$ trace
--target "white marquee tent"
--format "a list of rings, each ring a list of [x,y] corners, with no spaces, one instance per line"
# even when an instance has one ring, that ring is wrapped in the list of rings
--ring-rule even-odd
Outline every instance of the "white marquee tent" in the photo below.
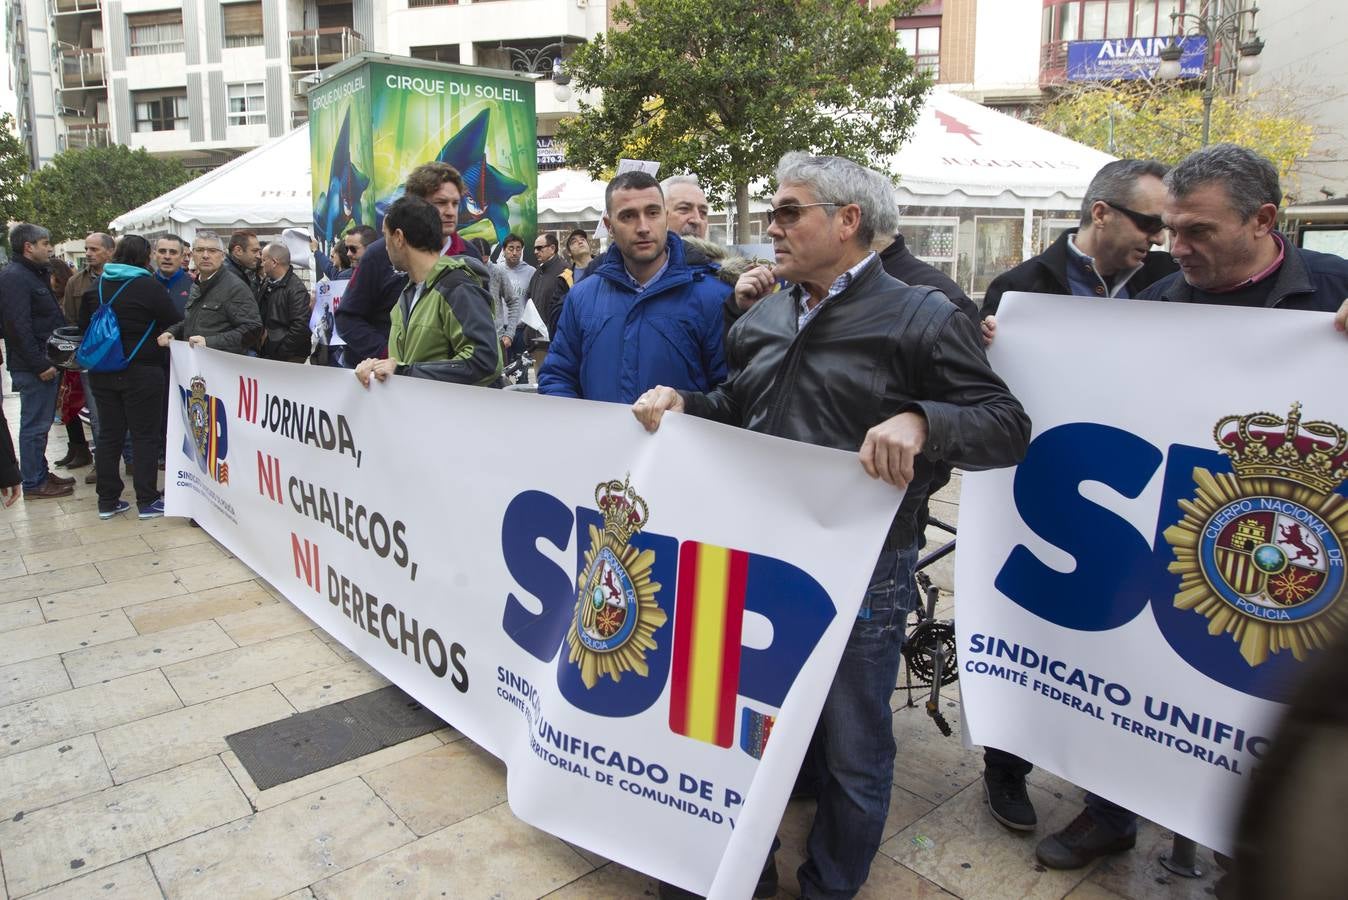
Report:
[[[291,227],[312,230],[309,129],[302,126],[229,162],[115,219],[110,226],[116,233],[176,233],[191,242],[198,230],[214,230],[224,233],[243,228],[274,234]]]
[[[911,140],[891,159],[902,217],[901,226],[914,253],[941,267],[975,293],[981,293],[990,277],[1036,252],[1072,223],[1091,177],[1111,156],[940,89],[932,91],[920,114]],[[301,127],[116,219],[112,224],[114,231],[154,233],[174,231],[191,240],[197,230],[209,228],[224,232],[245,227],[274,234],[288,228],[311,229],[310,157],[307,127]],[[603,210],[604,185],[582,171],[562,169],[539,173],[539,223],[548,226],[597,222]]]

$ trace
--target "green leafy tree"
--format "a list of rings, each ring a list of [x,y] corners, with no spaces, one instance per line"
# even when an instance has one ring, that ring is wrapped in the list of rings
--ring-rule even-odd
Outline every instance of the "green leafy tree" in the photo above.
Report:
[[[51,230],[53,243],[83,236],[91,232],[107,230],[110,222],[118,216],[186,182],[190,176],[179,160],[152,156],[143,149],[133,151],[124,145],[65,150],[32,176],[30,183],[33,220]]]
[[[568,160],[587,169],[594,178],[611,173],[618,157],[659,160],[662,173],[693,172],[712,193],[734,192],[738,241],[747,243],[750,185],[770,176],[782,154],[793,149],[846,156],[882,169],[913,126],[930,79],[916,74],[912,60],[897,46],[890,21],[915,7],[917,0],[902,0],[871,10],[853,0],[630,0],[613,10],[614,28],[576,51],[565,67],[581,90],[603,90],[600,107],[581,101],[581,114],[558,125]]]
[[[1038,124],[1079,142],[1124,158],[1150,158],[1174,165],[1201,145],[1203,109],[1201,92],[1181,83],[1142,81],[1128,86],[1092,85],[1068,89],[1042,110]],[[1272,161],[1287,182],[1296,163],[1308,157],[1315,137],[1315,128],[1299,114],[1296,99],[1277,92],[1263,95],[1251,92],[1215,96],[1212,103],[1210,139],[1211,143],[1232,142],[1255,149]]]
[[[27,219],[30,214],[27,179],[29,174],[30,162],[27,151],[17,135],[17,122],[10,113],[2,113],[0,117],[0,226]]]

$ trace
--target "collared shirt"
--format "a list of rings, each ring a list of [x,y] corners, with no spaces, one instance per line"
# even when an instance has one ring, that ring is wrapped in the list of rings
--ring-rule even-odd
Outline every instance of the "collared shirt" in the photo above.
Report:
[[[832,283],[826,295],[813,308],[809,307],[809,296],[803,287],[799,299],[798,330],[803,329],[808,322],[812,320],[822,307],[833,297],[846,290],[860,272],[877,254],[872,250],[857,264],[839,275]]]
[[[1127,286],[1132,277],[1144,266],[1140,264],[1129,271],[1116,273],[1112,286],[1101,276],[1095,266],[1094,259],[1085,253],[1076,245],[1075,236],[1069,234],[1067,241],[1069,256],[1067,273],[1069,284],[1073,294],[1079,296],[1093,296],[1129,299],[1131,294]]]
[[[1208,289],[1208,293],[1217,294],[1231,293],[1256,284],[1269,278],[1277,272],[1283,264],[1286,253],[1285,243],[1282,237],[1276,232],[1270,232],[1278,247],[1278,253],[1270,266],[1239,283],[1226,287],[1214,289]]]
[[[658,270],[649,278],[643,282],[639,280],[624,265],[624,271],[638,294],[642,293],[658,280],[665,272],[669,265],[669,255],[666,251],[664,262]]]

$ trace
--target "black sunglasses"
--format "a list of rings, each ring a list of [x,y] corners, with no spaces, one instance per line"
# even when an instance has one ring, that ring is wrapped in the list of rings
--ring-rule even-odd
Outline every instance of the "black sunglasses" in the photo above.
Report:
[[[1101,200],[1110,208],[1125,215],[1133,224],[1146,234],[1150,235],[1164,228],[1163,220],[1158,216],[1145,214],[1111,202],[1107,200]]]
[[[545,243],[546,244],[540,244],[534,246],[535,251],[540,251],[546,249],[550,247],[550,245]]]
[[[826,202],[818,202],[806,204],[784,204],[767,210],[767,219],[769,226],[775,222],[786,228],[793,226],[801,219],[802,210],[814,207],[836,207],[841,204]]]

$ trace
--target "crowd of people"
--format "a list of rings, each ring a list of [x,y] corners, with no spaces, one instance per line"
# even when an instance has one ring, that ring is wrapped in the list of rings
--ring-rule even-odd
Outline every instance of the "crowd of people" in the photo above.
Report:
[[[708,203],[695,177],[623,172],[607,185],[603,220],[612,244],[597,255],[586,231],[538,234],[533,265],[524,261],[524,239],[512,232],[496,248],[469,245],[456,233],[463,178],[442,161],[416,167],[377,231],[353,226],[318,265],[323,278],[349,279],[334,318],[345,347],[328,364],[346,366],[366,388],[397,375],[500,388],[505,361],[530,344],[529,305],[551,341],[537,381],[540,395],[623,403],[652,432],[667,412],[681,412],[776,436],[854,452],[869,476],[907,490],[886,538],[801,773],[801,786],[819,801],[798,878],[802,897],[852,897],[866,881],[887,815],[896,751],[890,706],[907,616],[918,604],[913,577],[930,495],[958,468],[972,470],[1016,465],[1029,446],[1030,418],[988,362],[984,347],[997,339],[997,309],[1006,291],[1332,312],[1339,330],[1348,330],[1348,260],[1300,249],[1276,229],[1282,191],[1273,165],[1250,149],[1223,143],[1198,150],[1172,169],[1150,160],[1120,160],[1100,169],[1086,191],[1079,223],[1040,254],[994,279],[980,307],[945,274],[911,255],[899,234],[894,189],[886,176],[844,158],[789,153],[780,160],[767,221],[775,259],[751,261],[707,241]],[[7,501],[68,496],[73,480],[50,471],[45,450],[61,384],[82,388],[95,429],[94,463],[100,516],[126,511],[118,465],[128,443],[139,515],[162,515],[154,470],[163,453],[167,352],[171,341],[297,363],[309,359],[311,298],[282,243],[260,245],[254,233],[198,233],[189,258],[179,238],[88,235],[85,267],[74,275],[53,271],[46,229],[23,223],[9,232],[13,260],[0,276],[0,297],[11,375],[21,406],[17,471],[4,428],[0,460]],[[1035,854],[1046,867],[1070,869],[1134,846],[1138,818],[1119,803],[1091,794],[1074,822],[1039,842]],[[46,338],[69,321],[84,326],[105,303],[115,303],[127,365],[121,372],[62,373],[46,358]],[[1024,782],[1031,763],[996,748],[986,748],[984,784],[992,817],[1010,829],[1033,831],[1038,822]],[[62,415],[71,430],[66,469],[89,464],[82,426]],[[775,894],[779,877],[770,855],[755,897]],[[690,895],[662,884],[663,898]]]

